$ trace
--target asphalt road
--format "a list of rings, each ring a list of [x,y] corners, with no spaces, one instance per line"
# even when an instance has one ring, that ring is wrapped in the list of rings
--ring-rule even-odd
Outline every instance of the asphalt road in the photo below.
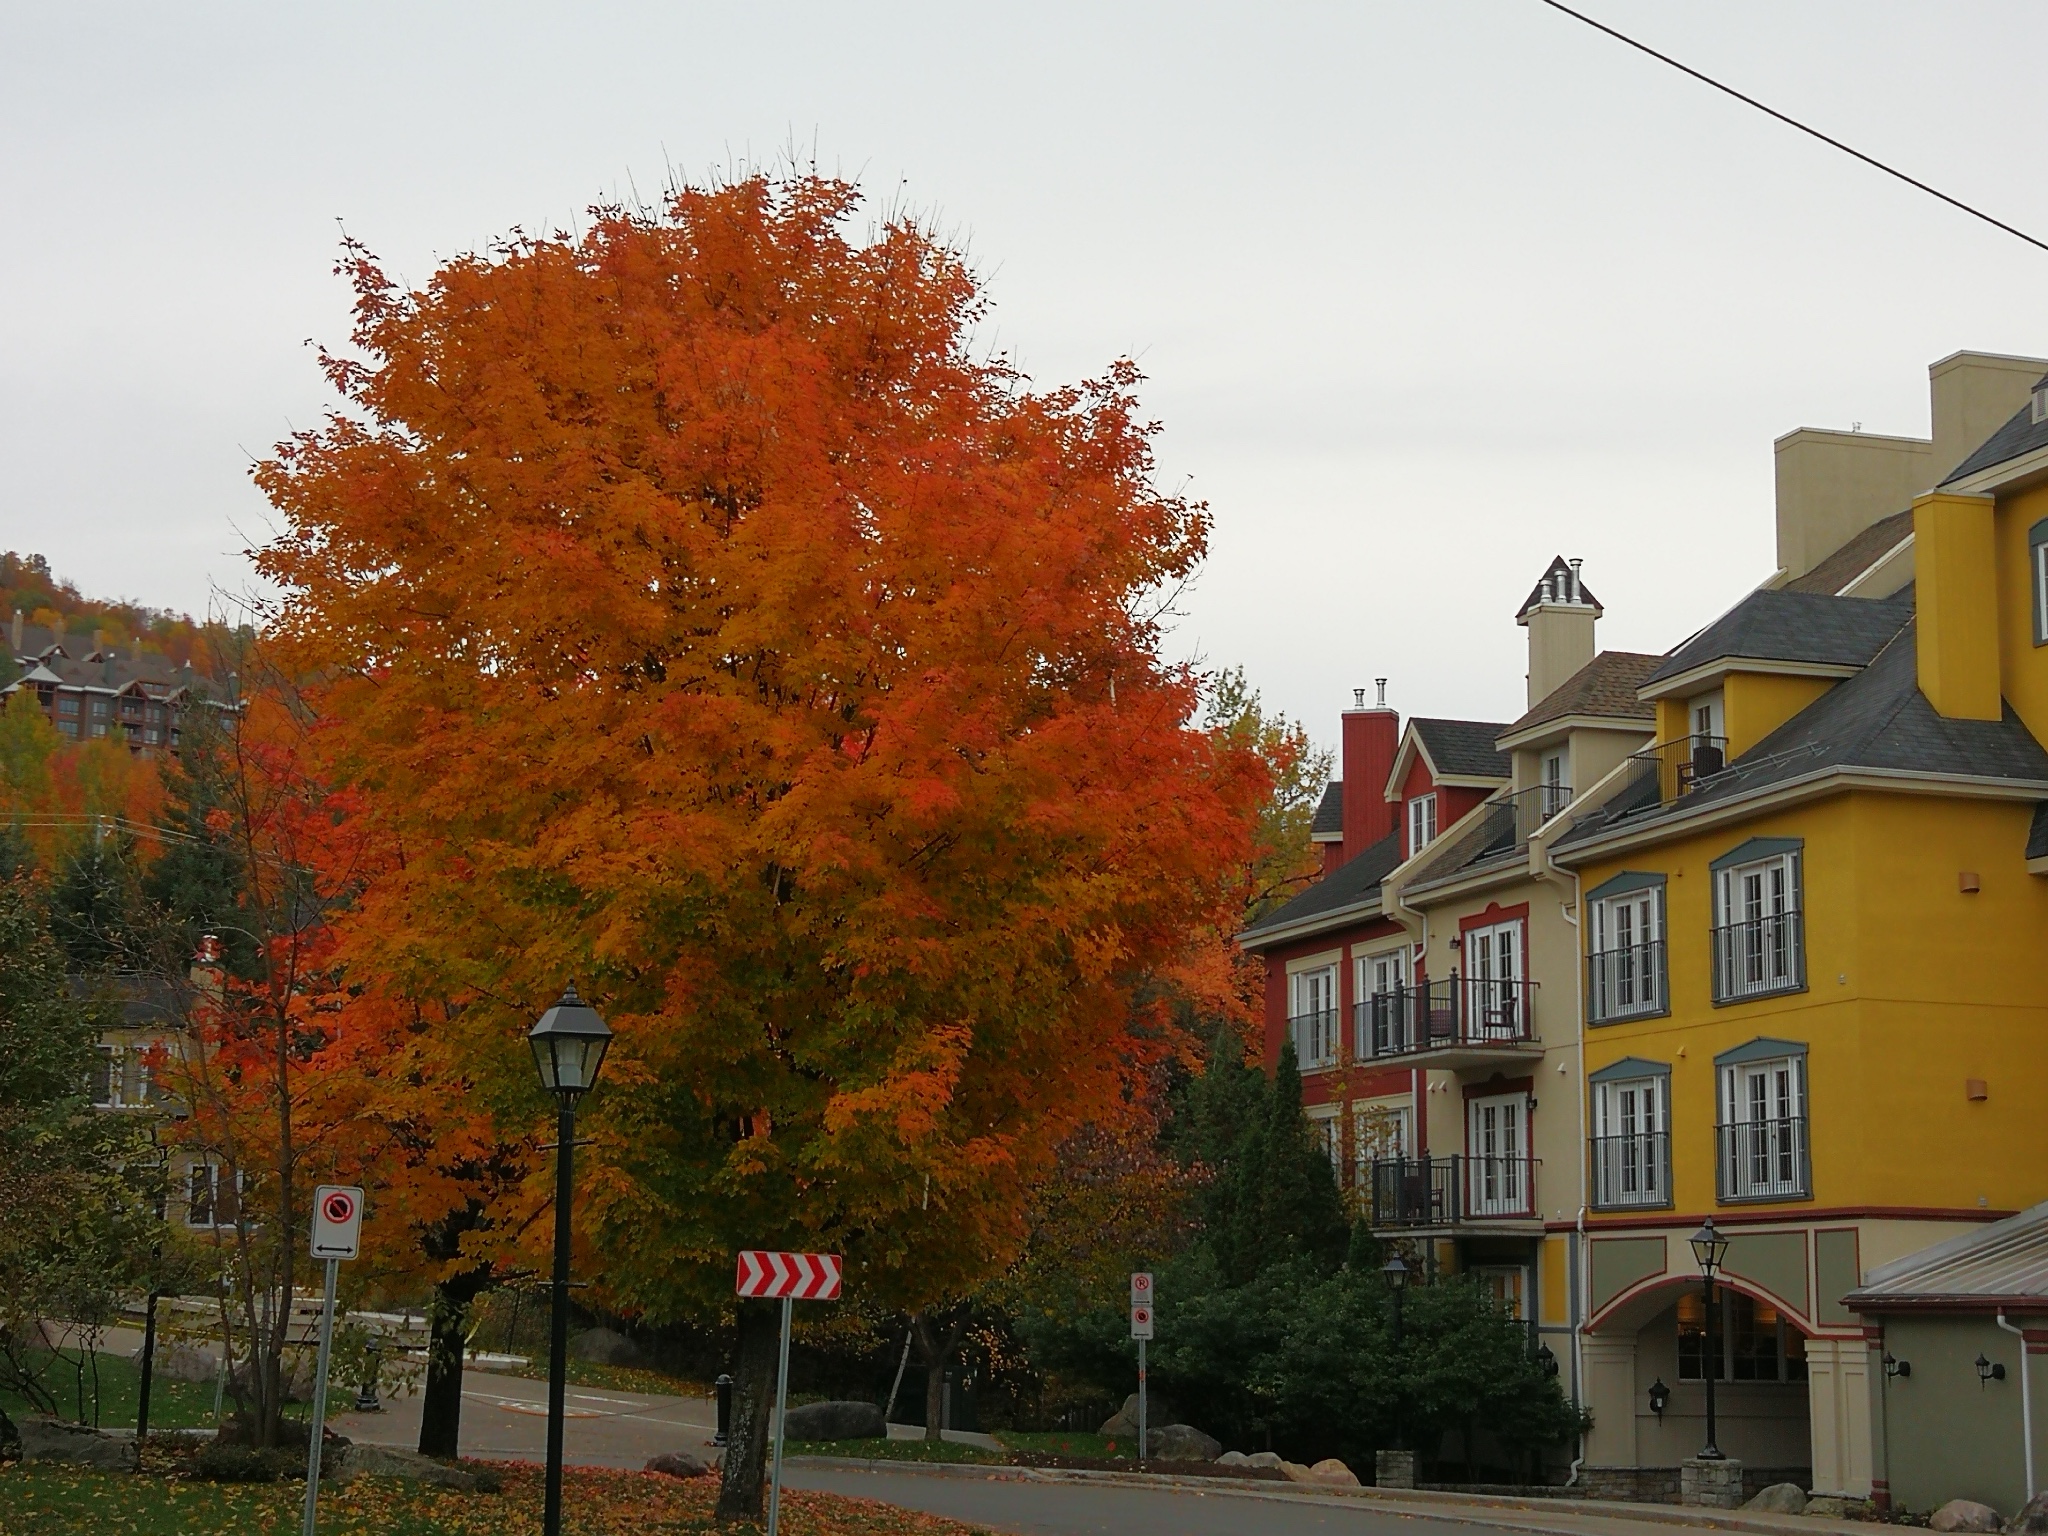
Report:
[[[871,1499],[1024,1536],[1325,1536],[1473,1536],[1510,1531],[1562,1536],[1669,1536],[1673,1527],[1623,1518],[1467,1506],[1454,1518],[1432,1513],[1410,1513],[1340,1495],[1262,1493],[1252,1489],[1145,1488],[1095,1482],[1042,1482],[983,1476],[944,1475],[911,1469],[828,1466],[811,1457],[792,1464],[784,1486]]]

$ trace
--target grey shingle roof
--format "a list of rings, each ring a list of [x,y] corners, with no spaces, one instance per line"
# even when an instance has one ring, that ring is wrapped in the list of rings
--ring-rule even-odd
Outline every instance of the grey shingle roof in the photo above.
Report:
[[[1463,832],[1454,838],[1444,838],[1427,851],[1406,886],[1413,892],[1447,880],[1524,848],[1525,840],[1518,839],[1516,808],[1512,800],[1486,805]]]
[[[2015,413],[2013,417],[1941,482],[1947,484],[2048,445],[2048,421],[2033,422],[2031,402]],[[2047,377],[2034,387],[2048,382]]]
[[[1838,684],[1718,773],[1679,799],[1657,806],[1653,781],[1603,808],[1605,815],[1591,815],[1559,840],[1558,850],[1621,825],[1643,826],[1830,768],[1883,770],[2048,783],[2048,755],[2008,706],[2000,721],[1948,719],[1938,714],[1918,688],[1915,626],[1910,622],[1864,671]]]
[[[1804,575],[1786,583],[1782,590],[1833,595],[1861,575],[1913,532],[1913,513],[1908,509],[1885,518],[1855,535]]]
[[[2019,1300],[2035,1304],[2048,1297],[2048,1202],[1993,1223],[1959,1234],[1912,1255],[1872,1268],[1860,1290],[1850,1293],[1849,1303],[1859,1310],[1885,1310],[1890,1307],[1989,1308]]]
[[[1402,862],[1401,838],[1396,832],[1377,842],[1286,903],[1261,917],[1240,936],[1252,940],[1264,932],[1285,927],[1368,900],[1376,891],[1384,877]]]
[[[1320,800],[1311,825],[1311,837],[1341,835],[1343,831],[1343,810],[1342,781],[1333,781],[1326,786]]]
[[[1495,748],[1494,741],[1509,728],[1503,723],[1439,719],[1413,718],[1411,723],[1436,770],[1439,774],[1507,779],[1511,773],[1510,757]]]
[[[1638,698],[1638,691],[1664,660],[1661,656],[1612,651],[1602,652],[1512,724],[1502,734],[1517,733],[1553,720],[1575,715],[1598,716],[1651,722],[1655,717],[1654,704]]]
[[[1898,597],[1876,600],[1781,590],[1756,592],[1668,656],[1646,681],[1646,687],[1717,660],[1741,658],[1855,666],[1866,666],[1911,616],[1911,604]]]

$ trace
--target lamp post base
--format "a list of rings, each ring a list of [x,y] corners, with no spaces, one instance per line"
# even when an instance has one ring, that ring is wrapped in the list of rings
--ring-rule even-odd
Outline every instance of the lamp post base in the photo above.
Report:
[[[1724,1457],[1717,1459],[1696,1456],[1681,1462],[1680,1501],[1682,1505],[1726,1509],[1739,1508],[1743,1501],[1743,1463],[1737,1459]]]

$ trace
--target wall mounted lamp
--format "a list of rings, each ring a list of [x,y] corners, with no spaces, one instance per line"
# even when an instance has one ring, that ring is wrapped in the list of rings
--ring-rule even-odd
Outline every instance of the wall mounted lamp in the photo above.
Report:
[[[1660,1420],[1668,1404],[1671,1390],[1659,1377],[1648,1390],[1648,1399],[1651,1410]]]
[[[1980,1384],[1994,1380],[2003,1381],[2006,1377],[2006,1369],[2003,1364],[1990,1361],[1986,1356],[1980,1353],[1974,1362]]]
[[[1910,1361],[1896,1359],[1890,1352],[1886,1352],[1883,1357],[1884,1370],[1887,1377],[1900,1378],[1910,1378],[1912,1369]]]

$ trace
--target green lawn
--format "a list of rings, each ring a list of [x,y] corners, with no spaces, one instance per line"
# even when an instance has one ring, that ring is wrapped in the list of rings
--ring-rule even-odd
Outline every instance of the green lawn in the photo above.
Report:
[[[134,1428],[138,1411],[140,1366],[122,1355],[101,1354],[97,1365],[97,1418],[95,1412],[93,1373],[88,1368],[81,1402],[76,1372],[62,1360],[44,1377],[56,1395],[59,1416],[108,1428]],[[152,1379],[151,1429],[212,1428],[215,1384],[172,1381],[159,1374]],[[354,1388],[331,1383],[327,1402],[330,1414],[346,1410],[354,1401]],[[0,1407],[13,1417],[32,1410],[23,1397],[0,1388]],[[223,1411],[233,1411],[233,1400],[229,1397]]]
[[[1005,1430],[996,1433],[995,1438],[1013,1450],[1055,1455],[1105,1459],[1116,1458],[1136,1458],[1135,1437],[1113,1440],[1092,1432],[1029,1432]]]
[[[709,1397],[712,1390],[702,1382],[687,1380],[640,1368],[613,1366],[571,1359],[565,1362],[565,1379],[572,1385],[653,1395]],[[549,1369],[545,1358],[523,1365],[493,1364],[487,1367],[474,1364],[465,1365],[465,1374],[497,1374],[542,1381],[549,1380]]]

